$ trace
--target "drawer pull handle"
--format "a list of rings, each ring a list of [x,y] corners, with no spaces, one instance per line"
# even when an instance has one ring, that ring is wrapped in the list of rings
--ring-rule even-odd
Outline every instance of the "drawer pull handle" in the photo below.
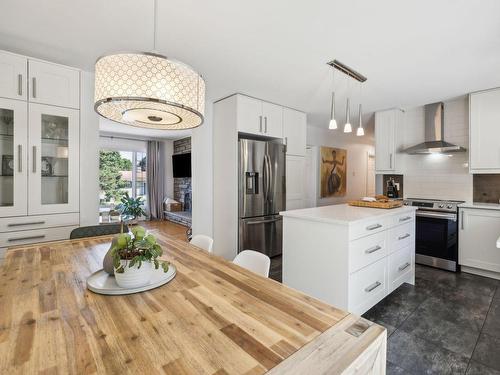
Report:
[[[371,225],[365,228],[368,230],[374,230],[382,227],[382,225],[380,224],[375,224]]]
[[[373,284],[365,288],[365,292],[371,292],[377,288],[381,285],[383,285],[378,281]]]
[[[34,221],[34,222],[16,223],[10,223],[6,226],[11,227],[21,226],[34,225],[38,225],[45,224],[45,221]]]
[[[407,234],[398,237],[398,240],[402,240],[407,238],[411,236],[410,235],[409,233],[405,233]]]
[[[366,254],[371,254],[381,249],[382,249],[382,247],[378,245],[376,246],[375,246],[366,250],[365,251]]]
[[[6,241],[10,242],[21,241],[25,240],[40,239],[45,238],[45,235],[35,235],[33,236],[20,237],[14,238],[10,238]]]
[[[406,263],[398,268],[399,271],[402,271],[406,269],[411,266],[411,264],[407,262],[408,263]]]
[[[399,222],[403,222],[406,221],[411,220],[412,217],[408,216],[408,217],[401,218],[400,217]]]

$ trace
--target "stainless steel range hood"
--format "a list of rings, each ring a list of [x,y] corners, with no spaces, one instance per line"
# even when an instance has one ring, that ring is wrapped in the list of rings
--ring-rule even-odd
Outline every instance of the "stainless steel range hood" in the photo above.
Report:
[[[467,150],[460,146],[449,143],[444,140],[444,106],[442,102],[425,105],[425,141],[421,143],[406,149],[404,152],[411,154],[447,153],[452,152],[463,152]]]

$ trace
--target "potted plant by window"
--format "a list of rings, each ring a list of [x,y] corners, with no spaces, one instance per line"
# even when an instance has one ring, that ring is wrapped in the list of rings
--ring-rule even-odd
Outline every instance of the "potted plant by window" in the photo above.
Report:
[[[122,215],[132,217],[133,219],[128,221],[129,224],[137,224],[137,219],[142,216],[145,216],[146,214],[143,208],[144,204],[142,197],[133,198],[129,196],[127,191],[121,199],[121,203],[116,207],[121,213]]]
[[[138,226],[131,229],[132,235],[129,233],[122,233],[117,236],[113,246],[110,251],[113,261],[115,279],[118,285],[123,288],[136,288],[144,286],[150,283],[153,271],[153,267],[156,269],[162,268],[164,272],[168,272],[169,263],[158,259],[163,253],[161,246],[157,243],[156,239],[152,234],[148,234],[143,227]]]

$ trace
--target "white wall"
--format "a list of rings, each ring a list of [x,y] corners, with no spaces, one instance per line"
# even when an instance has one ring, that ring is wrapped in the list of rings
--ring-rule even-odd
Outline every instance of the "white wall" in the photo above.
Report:
[[[312,147],[313,157],[312,170],[307,171],[308,181],[316,186],[313,188],[316,192],[316,204],[320,206],[343,203],[352,199],[358,199],[366,195],[368,153],[374,154],[374,150],[373,139],[367,136],[363,137],[357,137],[354,133],[344,134],[341,129],[335,130],[334,131],[313,126],[308,126],[307,133],[307,144]],[[322,146],[342,148],[347,150],[347,182],[346,195],[343,197],[319,198],[319,148]]]
[[[98,214],[99,203],[99,117],[94,110],[94,73],[82,72],[81,77],[80,119],[80,220],[80,225],[84,226],[89,225],[96,225],[99,221],[99,212]]]
[[[193,234],[203,234],[213,236],[213,155],[212,151],[213,127],[212,128],[213,103],[207,102],[205,110],[205,121],[203,125],[193,130],[191,138],[192,147],[192,222]]]
[[[444,199],[472,201],[472,176],[468,171],[468,152],[457,153],[422,155],[404,155],[403,159],[404,165],[404,197]],[[444,102],[444,137],[445,141],[468,148],[468,100],[466,96]],[[424,106],[408,109],[405,112],[404,148],[409,147],[424,141]]]

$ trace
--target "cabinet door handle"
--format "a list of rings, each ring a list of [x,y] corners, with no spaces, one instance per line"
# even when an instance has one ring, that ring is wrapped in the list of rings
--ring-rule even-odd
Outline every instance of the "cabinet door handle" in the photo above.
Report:
[[[6,226],[11,227],[23,226],[34,225],[38,225],[45,224],[45,221],[32,221],[34,222],[16,223],[10,223]]]
[[[411,266],[411,264],[407,262],[408,263],[406,263],[398,268],[399,271],[402,271],[406,269],[410,266]]]
[[[381,285],[383,285],[378,281],[373,284],[369,286],[364,289],[366,293],[367,292],[371,292],[377,288]]]
[[[376,246],[375,246],[366,250],[365,251],[366,254],[371,254],[381,249],[382,249],[382,247],[378,245]]]
[[[267,116],[265,116],[264,119],[264,132],[267,133]]]
[[[259,116],[259,132],[263,133],[262,132],[262,116]]]
[[[22,96],[23,92],[22,87],[22,74],[18,74],[18,95],[21,96]]]
[[[393,155],[394,154],[390,153],[390,169],[394,168],[393,167],[392,164],[393,166]]]
[[[411,236],[409,235],[411,234],[407,233],[403,235],[398,237],[398,240],[402,240]]]
[[[408,216],[408,217],[401,218],[400,217],[399,222],[403,222],[406,221],[411,220],[412,217]]]
[[[462,209],[461,214],[461,229],[464,230],[464,212]]]
[[[22,237],[10,238],[6,241],[10,242],[21,241],[25,240],[40,239],[45,238],[45,235],[35,235],[33,236],[28,236]]]
[[[18,146],[18,172],[22,173],[22,146],[20,143]]]
[[[37,164],[36,159],[37,150],[36,146],[33,146],[32,149],[33,156],[32,167],[32,172],[35,173],[36,173],[36,168]]]
[[[374,230],[382,227],[382,225],[380,224],[375,224],[371,225],[365,228],[368,230]]]
[[[37,94],[36,77],[33,77],[32,80],[32,97],[35,98],[36,98]]]

